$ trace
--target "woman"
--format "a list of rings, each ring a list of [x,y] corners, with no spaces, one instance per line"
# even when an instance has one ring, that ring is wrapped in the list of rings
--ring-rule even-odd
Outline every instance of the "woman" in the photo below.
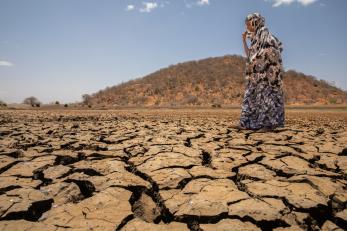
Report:
[[[265,24],[265,19],[258,13],[254,13],[247,16],[245,21],[247,29],[243,34],[243,42],[244,48],[247,58],[245,74],[246,82],[246,87],[242,104],[240,123],[237,127],[241,129],[264,130],[271,130],[275,128],[284,126],[284,98],[282,86],[282,77],[283,71],[281,55],[282,50],[282,44],[275,36],[271,34]],[[246,40],[249,37],[251,44],[248,49]]]

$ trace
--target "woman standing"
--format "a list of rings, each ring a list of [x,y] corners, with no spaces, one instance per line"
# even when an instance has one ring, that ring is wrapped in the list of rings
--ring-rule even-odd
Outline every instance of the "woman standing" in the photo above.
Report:
[[[283,49],[280,41],[273,35],[269,31],[265,24],[265,19],[258,13],[254,13],[247,16],[245,21],[247,29],[243,34],[243,42],[244,48],[247,58],[245,74],[246,82],[246,87],[243,100],[240,121],[238,128],[242,129],[263,130],[271,130],[275,128],[284,126],[284,97],[282,85],[282,79],[283,71],[281,53]],[[248,49],[246,40],[249,37],[251,44]]]

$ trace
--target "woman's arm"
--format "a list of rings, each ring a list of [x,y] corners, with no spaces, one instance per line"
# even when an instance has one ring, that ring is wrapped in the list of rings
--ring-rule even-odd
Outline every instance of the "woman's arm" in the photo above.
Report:
[[[248,59],[249,55],[249,49],[247,45],[246,38],[247,32],[245,32],[242,34],[243,44],[244,50],[247,57]]]

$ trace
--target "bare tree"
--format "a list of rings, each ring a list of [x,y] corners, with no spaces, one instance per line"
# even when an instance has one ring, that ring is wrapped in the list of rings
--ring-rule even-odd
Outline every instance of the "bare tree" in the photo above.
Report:
[[[26,97],[28,98],[24,99],[23,103],[26,104],[31,105],[33,107],[40,107],[41,103],[36,97],[32,96],[30,97]]]
[[[83,102],[81,102],[85,105],[90,105],[91,101],[91,96],[88,94],[83,94],[82,97]]]

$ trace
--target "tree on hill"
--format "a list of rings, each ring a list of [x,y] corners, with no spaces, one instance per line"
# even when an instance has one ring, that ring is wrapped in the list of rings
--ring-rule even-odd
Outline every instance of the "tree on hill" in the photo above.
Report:
[[[0,100],[0,107],[6,107],[7,105],[4,101]]]
[[[85,105],[90,105],[91,101],[91,97],[92,98],[89,94],[83,94],[82,97],[82,103]]]
[[[23,104],[31,105],[33,107],[40,107],[41,103],[36,97],[32,96],[30,97],[28,97],[23,100]]]

